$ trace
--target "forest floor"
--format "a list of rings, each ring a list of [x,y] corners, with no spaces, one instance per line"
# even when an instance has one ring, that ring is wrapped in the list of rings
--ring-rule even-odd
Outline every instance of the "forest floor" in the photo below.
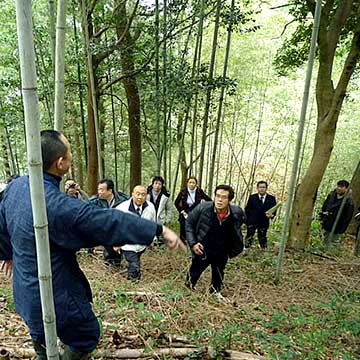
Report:
[[[95,255],[89,255],[84,251],[79,254],[79,261],[91,284],[94,296],[94,308],[99,318],[102,329],[102,337],[97,352],[108,350],[114,352],[123,348],[140,348],[149,354],[149,358],[156,358],[151,355],[154,349],[170,346],[171,338],[202,349],[209,349],[221,359],[222,350],[229,349],[261,355],[268,359],[341,359],[345,360],[360,359],[360,259],[352,257],[349,243],[335,253],[324,255],[319,249],[300,253],[287,253],[280,285],[273,284],[277,258],[277,251],[273,245],[265,252],[255,248],[230,261],[227,266],[225,276],[226,287],[223,292],[226,300],[220,302],[208,293],[210,270],[206,271],[199,281],[196,292],[192,292],[184,286],[185,275],[191,260],[190,253],[175,254],[162,247],[147,250],[142,257],[142,278],[139,285],[126,281],[126,267],[125,260],[121,271],[111,270],[103,265],[101,248],[96,249]],[[0,275],[0,348],[16,349],[31,348],[30,338],[26,327],[14,310],[11,294],[11,282]],[[205,351],[200,355],[187,355],[184,359],[209,358],[209,353]]]

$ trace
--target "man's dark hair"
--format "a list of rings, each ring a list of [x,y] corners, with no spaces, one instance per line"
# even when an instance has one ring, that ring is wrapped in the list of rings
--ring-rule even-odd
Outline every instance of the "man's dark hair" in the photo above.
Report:
[[[152,180],[152,186],[156,180],[157,181],[158,181],[162,183],[163,186],[165,182],[163,177],[159,176],[155,176]]]
[[[337,184],[338,186],[348,188],[350,184],[349,183],[347,180],[341,180],[337,182]]]
[[[266,188],[268,188],[268,183],[266,181],[262,180],[260,181],[258,181],[256,186],[258,187],[259,185],[264,184],[265,184]]]
[[[107,187],[108,190],[112,190],[113,195],[114,193],[114,182],[110,179],[103,178],[105,179],[101,179],[98,183],[99,184],[97,185],[106,183]]]
[[[188,184],[189,180],[194,180],[196,183],[197,185],[198,181],[197,178],[194,176],[190,176],[189,178],[188,176],[187,182]]]
[[[54,130],[42,130],[41,133],[41,148],[43,164],[43,171],[47,171],[55,161],[61,157],[65,157],[67,152],[67,148],[61,139],[61,132]]]
[[[233,200],[235,195],[234,191],[232,187],[228,185],[218,185],[215,189],[214,193],[216,196],[216,192],[219,190],[223,190],[229,192],[228,198],[230,201]]]

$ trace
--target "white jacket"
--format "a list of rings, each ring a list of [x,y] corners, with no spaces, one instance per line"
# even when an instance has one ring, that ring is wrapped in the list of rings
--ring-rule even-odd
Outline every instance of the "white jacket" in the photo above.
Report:
[[[157,223],[162,225],[170,223],[172,219],[173,215],[174,205],[171,199],[163,193],[161,193],[161,196],[159,205],[158,210],[156,214],[156,221]],[[150,194],[148,194],[147,196],[147,200],[150,204]]]
[[[156,222],[156,211],[154,205],[149,201],[145,201],[145,202],[142,207],[143,211],[142,210],[141,216],[142,218]],[[133,205],[136,209],[136,205],[132,202],[132,198],[130,198],[130,199],[119,204],[115,209],[125,212],[133,214],[134,216],[138,216],[137,214],[132,211],[130,211],[130,209]],[[121,246],[121,249],[127,251],[141,252],[141,251],[145,250],[146,246],[142,245],[135,244],[135,245],[126,244],[126,245]]]

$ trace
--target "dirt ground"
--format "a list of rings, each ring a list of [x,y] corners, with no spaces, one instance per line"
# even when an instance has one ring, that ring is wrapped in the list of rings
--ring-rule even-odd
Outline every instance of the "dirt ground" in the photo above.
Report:
[[[224,301],[220,302],[208,294],[208,287],[210,280],[210,270],[206,271],[201,278],[195,292],[191,292],[184,285],[185,276],[191,260],[190,254],[173,254],[166,249],[157,247],[153,249],[148,249],[142,257],[142,280],[136,285],[126,280],[126,265],[124,260],[120,271],[116,269],[110,269],[103,264],[101,248],[97,248],[94,255],[89,255],[84,251],[78,254],[81,266],[89,280],[94,293],[94,308],[101,322],[103,334],[98,348],[112,350],[127,347],[133,348],[160,345],[156,341],[163,335],[187,336],[200,344],[206,344],[212,336],[221,345],[226,346],[229,337],[225,331],[242,333],[242,339],[228,344],[235,350],[248,351],[273,358],[286,358],[272,354],[251,334],[245,342],[246,326],[255,332],[263,328],[264,322],[273,321],[273,314],[287,314],[290,306],[315,314],[320,311],[317,304],[328,304],[335,296],[351,291],[360,293],[360,259],[351,256],[349,247],[345,247],[339,255],[327,255],[318,251],[302,253],[287,253],[280,284],[275,285],[274,279],[277,257],[276,248],[271,248],[265,253],[259,249],[251,249],[228,263],[225,275]],[[14,311],[11,298],[11,281],[0,274],[0,348],[31,348],[30,338],[26,326],[18,315]],[[329,350],[321,359],[343,359],[334,351]],[[360,346],[360,339],[350,338],[345,345],[351,347]],[[114,340],[114,331],[121,336],[120,344]],[[294,356],[289,358],[300,359],[309,357]],[[228,330],[230,326],[239,326],[234,330]],[[279,329],[271,329],[270,335],[275,332]],[[292,336],[288,329],[288,337]],[[153,341],[149,345],[149,337]]]

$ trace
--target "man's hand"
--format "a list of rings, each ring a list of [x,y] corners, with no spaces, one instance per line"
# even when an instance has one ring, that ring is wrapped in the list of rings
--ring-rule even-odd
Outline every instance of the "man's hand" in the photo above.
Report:
[[[13,270],[13,261],[11,260],[6,260],[2,262],[1,267],[1,271],[3,271],[4,272],[6,277],[9,278],[11,278]]]
[[[265,212],[265,215],[270,219],[274,218],[275,215],[267,212]]]
[[[192,250],[193,250],[195,254],[200,256],[203,255],[203,245],[200,243],[195,243],[197,244],[193,245]]]
[[[162,235],[164,239],[167,246],[168,246],[170,250],[175,250],[173,251],[179,250],[186,251],[186,247],[185,245],[180,239],[177,234],[167,227],[165,226],[163,226],[163,231]]]
[[[119,246],[113,246],[113,250],[118,253],[120,254],[121,252],[121,247]]]

